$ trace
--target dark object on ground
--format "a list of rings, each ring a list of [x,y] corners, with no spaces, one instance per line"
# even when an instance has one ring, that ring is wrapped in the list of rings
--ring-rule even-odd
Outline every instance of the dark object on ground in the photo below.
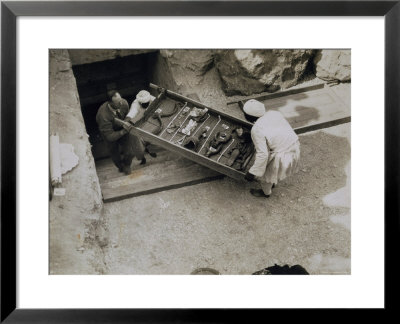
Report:
[[[261,270],[259,271],[254,272],[253,275],[309,275],[309,274],[306,270],[306,269],[299,265],[290,266],[286,265],[282,266],[275,264],[276,265]]]
[[[146,164],[146,158],[143,158],[141,161],[140,165],[142,165]]]
[[[220,272],[214,269],[210,268],[198,268],[191,272],[192,275],[220,275]]]
[[[269,195],[265,195],[265,194],[262,189],[250,189],[250,193],[254,196],[257,197],[261,197],[268,198],[271,196]]]
[[[245,180],[250,181],[254,181],[255,177],[255,175],[249,172],[248,171],[245,175]]]

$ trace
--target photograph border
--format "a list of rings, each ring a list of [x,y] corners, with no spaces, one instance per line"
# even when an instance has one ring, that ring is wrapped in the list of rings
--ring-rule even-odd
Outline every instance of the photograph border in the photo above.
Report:
[[[385,22],[385,216],[385,309],[396,309],[394,296],[398,281],[393,259],[396,259],[399,233],[399,173],[400,81],[400,0],[396,1],[120,1],[61,2],[57,1],[5,1],[1,3],[1,199],[1,322],[13,323],[28,322],[71,323],[106,322],[169,322],[173,321],[188,322],[225,322],[237,318],[237,310],[218,309],[214,310],[175,309],[16,309],[17,292],[16,281],[16,217],[17,209],[16,192],[16,139],[17,135],[16,114],[16,40],[16,21],[18,16],[292,16],[384,16]],[[262,310],[239,310],[248,315],[255,316]],[[373,261],[369,270],[373,276]]]

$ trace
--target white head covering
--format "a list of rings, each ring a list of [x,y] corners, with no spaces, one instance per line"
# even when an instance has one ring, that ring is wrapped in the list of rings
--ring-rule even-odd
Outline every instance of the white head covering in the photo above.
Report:
[[[145,90],[141,90],[137,95],[136,97],[139,103],[148,103],[150,101],[151,97],[150,93],[149,92]]]
[[[245,113],[251,116],[258,117],[262,117],[265,113],[265,108],[264,104],[256,100],[252,99],[249,99],[244,105],[243,109]]]

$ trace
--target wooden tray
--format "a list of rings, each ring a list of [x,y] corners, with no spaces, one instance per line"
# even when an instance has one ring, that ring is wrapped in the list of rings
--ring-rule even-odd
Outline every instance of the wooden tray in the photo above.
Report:
[[[252,124],[243,120],[227,115],[190,98],[181,95],[172,91],[150,84],[150,87],[155,89],[160,93],[147,109],[144,118],[140,121],[132,128],[131,132],[136,135],[140,136],[146,141],[178,154],[199,164],[236,179],[243,179],[246,172],[252,164],[251,159],[254,159],[254,154],[249,155],[247,166],[242,170],[237,170],[233,167],[226,165],[230,156],[229,153],[238,141],[238,137],[234,130],[239,127],[249,132],[252,126]],[[206,137],[201,141],[197,151],[183,147],[184,138],[190,137],[179,132],[189,123],[189,112],[195,108],[208,109],[208,115],[203,122],[199,122],[197,126],[190,135],[195,136],[199,135],[207,125],[209,129]],[[227,132],[232,134],[232,138],[223,145],[219,153],[206,158],[205,154],[210,143],[218,132]],[[163,118],[163,129],[158,135],[153,134],[159,127],[159,123],[153,116],[156,110],[160,110],[164,113],[168,113],[173,111],[176,104],[181,104],[176,113],[168,117]],[[178,121],[183,125],[174,131],[170,134],[167,130],[169,126]],[[189,107],[190,111],[185,115],[182,114],[185,107]]]

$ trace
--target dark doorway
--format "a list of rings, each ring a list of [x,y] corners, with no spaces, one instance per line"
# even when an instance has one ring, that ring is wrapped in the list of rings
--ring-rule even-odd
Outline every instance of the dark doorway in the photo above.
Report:
[[[107,149],[99,133],[96,121],[96,114],[100,105],[104,103],[107,99],[106,94],[108,90],[114,89],[120,92],[121,96],[127,100],[130,106],[133,101],[140,90],[147,89],[149,84],[152,73],[152,68],[155,56],[159,53],[150,53],[121,57],[111,60],[73,66],[73,71],[76,79],[80,100],[82,112],[87,132],[89,135],[89,140],[92,145],[92,152],[95,160],[101,159],[109,156]]]

